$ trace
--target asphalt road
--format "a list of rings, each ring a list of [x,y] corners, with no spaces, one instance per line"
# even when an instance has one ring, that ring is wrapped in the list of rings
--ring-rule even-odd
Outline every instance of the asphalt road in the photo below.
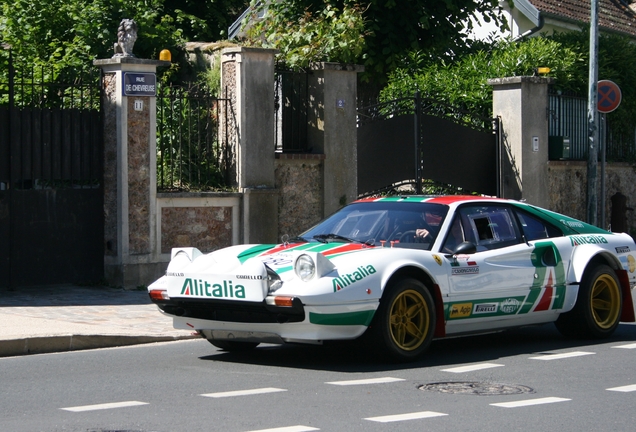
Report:
[[[267,430],[290,432],[315,431],[403,431],[424,430],[447,431],[633,431],[636,421],[636,326],[622,324],[612,339],[599,342],[565,340],[550,326],[520,329],[497,334],[435,341],[423,361],[404,365],[383,364],[367,356],[359,345],[341,343],[323,347],[303,346],[262,346],[251,352],[239,354],[222,353],[202,339],[131,347],[27,356],[0,359],[1,395],[0,431],[80,431],[84,432],[139,431],[209,431],[242,432]]]

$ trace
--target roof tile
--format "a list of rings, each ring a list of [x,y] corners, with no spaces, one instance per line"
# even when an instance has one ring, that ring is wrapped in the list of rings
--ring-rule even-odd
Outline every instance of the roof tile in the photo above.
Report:
[[[624,0],[598,0],[599,10],[599,28],[602,30],[609,30],[624,33],[632,36],[636,36],[636,13],[629,4],[631,2]],[[590,21],[590,0],[530,0],[530,2],[544,15],[556,18],[563,18],[574,21],[588,24]]]

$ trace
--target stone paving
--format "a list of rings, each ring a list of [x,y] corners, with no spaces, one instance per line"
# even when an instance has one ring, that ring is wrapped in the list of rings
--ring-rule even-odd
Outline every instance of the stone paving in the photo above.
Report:
[[[4,356],[123,345],[189,338],[195,337],[191,332],[172,328],[172,319],[162,314],[156,306],[150,302],[146,291],[132,291],[103,287],[82,287],[67,285],[16,289],[15,291],[0,290],[0,356]]]

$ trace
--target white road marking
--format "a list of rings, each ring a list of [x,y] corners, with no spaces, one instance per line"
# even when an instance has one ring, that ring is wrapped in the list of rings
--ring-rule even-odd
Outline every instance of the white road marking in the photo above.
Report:
[[[298,425],[294,426],[292,426],[276,428],[256,430],[250,431],[248,432],[299,432],[316,431],[321,429],[306,426]]]
[[[597,354],[592,352],[575,351],[575,352],[562,353],[556,354],[538,356],[534,357],[530,357],[530,359],[550,361],[548,360],[557,360],[561,359],[581,356]]]
[[[330,382],[326,382],[326,384],[339,385],[343,386],[356,385],[361,385],[374,384],[395,382],[404,381],[404,379],[388,377],[381,377],[383,378],[362,379],[358,380],[338,381]]]
[[[636,349],[636,343],[631,343],[633,344],[629,344],[616,346],[610,347],[612,348],[629,349]]]
[[[444,372],[461,373],[474,371],[505,366],[501,364],[489,363],[483,363],[471,365],[452,368],[440,370]]]
[[[605,390],[612,391],[625,392],[629,392],[636,391],[636,384],[632,385],[630,385],[618,387],[610,388],[609,388]]]
[[[436,412],[428,411],[422,411],[424,412],[405,413],[407,414],[392,415],[375,417],[365,418],[365,420],[384,423],[401,421],[418,419],[438,417],[443,416],[447,416],[448,414]]]
[[[149,404],[145,402],[133,401],[125,401],[123,402],[108,403],[100,404],[90,405],[61,408],[63,410],[74,412],[80,412],[98,410],[112,409],[145,405]]]
[[[206,394],[199,395],[205,397],[217,398],[241,396],[260,394],[279,392],[287,391],[286,389],[274,388],[257,388],[259,389],[244,390],[212,393]]]
[[[572,399],[553,397],[545,397],[547,398],[542,398],[526,400],[512,402],[500,403],[494,403],[489,405],[507,408],[513,408],[544,404],[554,403],[568,401]]]

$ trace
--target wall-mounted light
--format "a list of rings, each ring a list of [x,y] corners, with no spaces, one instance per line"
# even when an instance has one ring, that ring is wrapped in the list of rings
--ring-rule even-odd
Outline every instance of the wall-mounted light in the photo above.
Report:
[[[538,68],[534,68],[534,76],[546,75],[546,74],[550,73],[551,69],[548,67],[536,67]]]
[[[171,52],[167,49],[163,49],[159,54],[159,60],[171,62]]]

